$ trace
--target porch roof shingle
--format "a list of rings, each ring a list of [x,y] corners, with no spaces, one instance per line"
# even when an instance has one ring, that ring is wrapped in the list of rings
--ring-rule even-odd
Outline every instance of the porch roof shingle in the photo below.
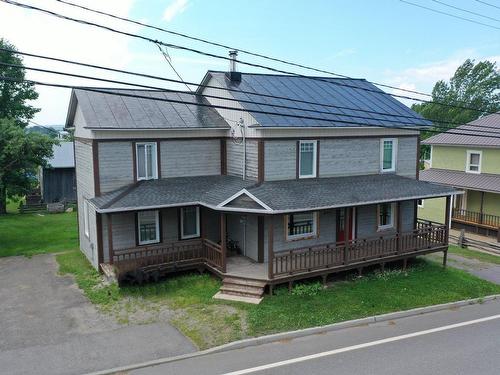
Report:
[[[395,175],[378,174],[370,175],[279,181],[269,181],[258,183],[231,176],[208,176],[169,178],[158,180],[144,181],[90,200],[99,212],[117,212],[198,204],[221,211],[261,212],[269,214],[293,212],[370,204],[451,195],[458,192],[454,188]],[[237,198],[240,193],[246,194],[258,202],[262,209],[250,209],[226,204]]]

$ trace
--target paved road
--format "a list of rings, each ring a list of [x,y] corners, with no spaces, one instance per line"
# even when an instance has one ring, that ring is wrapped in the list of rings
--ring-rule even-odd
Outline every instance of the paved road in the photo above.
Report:
[[[493,301],[479,305],[474,305],[390,321],[383,322],[305,337],[288,341],[283,341],[219,353],[136,370],[128,372],[135,375],[172,374],[219,374],[284,374],[289,375],[298,374],[378,374],[382,375],[393,374],[493,374],[498,375],[500,371],[500,301]]]
[[[57,276],[58,265],[53,255],[39,255],[31,258],[21,257],[0,258],[0,374],[51,374],[77,374],[169,356],[182,354],[195,351],[194,346],[174,328],[167,324],[153,324],[133,326],[121,326],[99,313],[91,303],[86,299],[70,277]]]

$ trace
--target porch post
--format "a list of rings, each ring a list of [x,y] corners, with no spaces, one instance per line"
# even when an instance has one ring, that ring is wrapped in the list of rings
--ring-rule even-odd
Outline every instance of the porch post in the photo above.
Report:
[[[273,274],[273,265],[274,251],[273,247],[274,243],[274,231],[273,220],[273,216],[267,216],[268,221],[269,219],[268,228],[268,277],[269,279],[273,279],[274,275]]]
[[[221,212],[220,217],[220,232],[221,248],[222,266],[221,264],[222,272],[226,273],[226,258],[227,254],[226,233],[226,214]]]
[[[107,215],[107,221],[108,241],[108,247],[109,259],[109,263],[112,264],[114,263],[114,251],[113,244],[112,225],[112,214],[110,213],[108,214]]]
[[[446,195],[446,203],[445,224],[445,228],[444,237],[445,235],[444,241],[447,246],[448,244],[449,239],[450,219],[451,197],[449,194],[447,197]],[[446,267],[448,247],[446,247],[446,248],[443,252],[443,267]]]
[[[348,261],[349,253],[349,246],[350,226],[350,217],[349,212],[350,214],[350,209],[346,207],[342,209],[344,209],[344,264],[348,264],[349,260]]]
[[[401,252],[401,230],[402,224],[401,226],[402,221],[401,208],[401,202],[399,201],[397,202],[396,203],[396,239],[397,253],[400,254]]]
[[[480,208],[479,223],[482,224],[483,224],[483,219],[484,213],[483,215],[484,205],[484,191],[482,191],[481,194],[480,204]]]

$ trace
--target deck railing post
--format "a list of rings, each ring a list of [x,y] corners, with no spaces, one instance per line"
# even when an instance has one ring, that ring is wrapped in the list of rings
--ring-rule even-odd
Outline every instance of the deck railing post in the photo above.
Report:
[[[221,253],[222,262],[221,267],[221,271],[225,273],[226,271],[226,254],[227,250],[226,237],[226,214],[221,212],[220,217],[220,221]]]
[[[109,259],[109,263],[112,264],[114,263],[114,253],[112,227],[112,214],[110,213],[111,214],[107,214],[107,221],[108,241]]]
[[[445,219],[445,230],[444,234],[445,234],[444,244],[447,245],[448,245],[449,237],[450,221],[451,197],[452,196],[446,196],[446,206]]]
[[[401,203],[399,200],[396,204],[396,233],[396,253],[399,254],[401,253],[401,241],[400,237],[401,231],[401,224],[402,220],[401,209]]]
[[[274,234],[273,217],[269,216],[265,219],[269,220],[268,227],[268,277],[269,279],[273,279],[274,275],[273,269],[274,251],[273,247],[274,243]]]

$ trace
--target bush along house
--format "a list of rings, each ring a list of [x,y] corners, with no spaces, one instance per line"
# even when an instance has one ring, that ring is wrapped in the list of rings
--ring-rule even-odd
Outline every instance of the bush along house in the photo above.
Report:
[[[451,214],[452,227],[496,237],[500,242],[500,140],[494,134],[500,135],[500,113],[487,115],[455,129],[466,134],[458,135],[449,131],[430,137],[423,142],[431,147],[430,169],[421,172],[421,180],[455,187],[463,190],[464,194],[455,196],[452,203]],[[445,202],[441,199],[430,199],[422,202],[419,208],[419,217],[436,221],[443,221]]]
[[[364,80],[321,78],[239,73],[234,70],[227,72],[208,71],[196,94],[159,91],[108,89],[104,90],[74,89],[71,98],[66,127],[75,127],[75,141],[80,247],[94,267],[115,275],[120,280],[153,280],[172,272],[187,269],[207,269],[224,281],[217,297],[259,302],[266,287],[271,293],[274,285],[312,277],[326,276],[335,272],[404,259],[442,250],[446,259],[449,217],[444,224],[422,223],[416,220],[418,199],[444,196],[448,206],[455,189],[418,180],[417,152],[419,145],[419,126],[428,126],[425,121],[405,106]],[[310,109],[311,113],[283,107]]]

